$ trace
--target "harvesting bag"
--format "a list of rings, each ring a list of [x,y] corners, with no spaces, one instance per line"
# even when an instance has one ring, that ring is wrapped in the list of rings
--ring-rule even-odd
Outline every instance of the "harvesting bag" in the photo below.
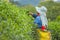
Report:
[[[47,32],[42,31],[39,29],[37,29],[38,37],[39,35],[39,40],[51,40],[51,35],[50,31],[45,31]]]
[[[43,6],[42,7],[38,8],[40,7],[36,7],[37,12],[41,13],[40,14],[41,19],[43,27],[44,26],[48,26],[48,21],[46,16],[47,8]]]

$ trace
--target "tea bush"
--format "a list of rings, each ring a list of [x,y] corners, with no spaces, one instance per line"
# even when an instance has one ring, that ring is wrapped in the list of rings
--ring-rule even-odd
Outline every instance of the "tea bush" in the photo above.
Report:
[[[56,17],[56,21],[60,21],[60,15]]]
[[[28,12],[28,10],[24,8],[18,7],[14,5],[13,5],[10,3],[2,1],[0,1],[0,40],[34,40],[38,38],[39,37],[35,36],[37,34],[33,31],[36,29],[33,29],[36,25],[33,24],[33,20],[31,16],[28,16],[27,10]],[[49,21],[48,29],[51,30],[52,35],[52,39],[55,40],[60,40],[60,22],[56,21]],[[59,19],[60,17],[56,17]]]
[[[52,39],[53,40],[60,40],[60,22],[56,21],[52,21],[50,22],[49,23],[48,29],[51,31]]]
[[[33,38],[32,31],[32,27],[33,23],[31,22],[33,22],[31,18],[33,17],[29,16],[28,16],[26,12],[27,12],[27,10],[22,8],[16,7],[18,6],[13,5],[10,3],[3,1],[1,1],[0,4],[0,40],[35,40]]]

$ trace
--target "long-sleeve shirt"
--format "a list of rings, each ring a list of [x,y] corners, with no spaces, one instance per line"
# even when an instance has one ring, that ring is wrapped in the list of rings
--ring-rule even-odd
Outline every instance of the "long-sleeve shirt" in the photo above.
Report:
[[[42,24],[41,17],[36,15],[36,14],[31,15],[35,18],[34,21],[34,23],[38,25],[38,28],[41,28],[42,26]]]

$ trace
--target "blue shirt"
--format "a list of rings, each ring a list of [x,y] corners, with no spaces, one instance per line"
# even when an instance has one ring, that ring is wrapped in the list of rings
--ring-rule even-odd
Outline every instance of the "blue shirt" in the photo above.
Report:
[[[40,29],[42,26],[42,24],[41,17],[36,15],[36,14],[31,15],[35,18],[34,21],[35,25],[36,23]]]

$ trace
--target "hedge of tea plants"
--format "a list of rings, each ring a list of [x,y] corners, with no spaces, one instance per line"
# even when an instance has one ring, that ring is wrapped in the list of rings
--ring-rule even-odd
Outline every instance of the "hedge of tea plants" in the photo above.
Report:
[[[32,32],[32,28],[33,22],[31,18],[33,17],[29,16],[28,16],[27,12],[26,14],[27,10],[16,6],[11,4],[12,3],[4,2],[6,1],[1,1],[0,4],[0,40],[34,40],[33,37]]]
[[[27,12],[28,10],[26,8],[18,7],[14,5],[13,5],[10,3],[4,1],[0,1],[0,40],[34,40],[38,38],[38,37],[34,35],[36,35],[34,31],[34,28],[32,28],[36,26],[33,24],[33,19],[30,15],[29,17]],[[60,40],[60,22],[56,20],[57,21],[49,21],[48,30],[52,31],[51,32],[52,38],[54,40]],[[58,19],[60,18],[58,17],[57,17]]]

